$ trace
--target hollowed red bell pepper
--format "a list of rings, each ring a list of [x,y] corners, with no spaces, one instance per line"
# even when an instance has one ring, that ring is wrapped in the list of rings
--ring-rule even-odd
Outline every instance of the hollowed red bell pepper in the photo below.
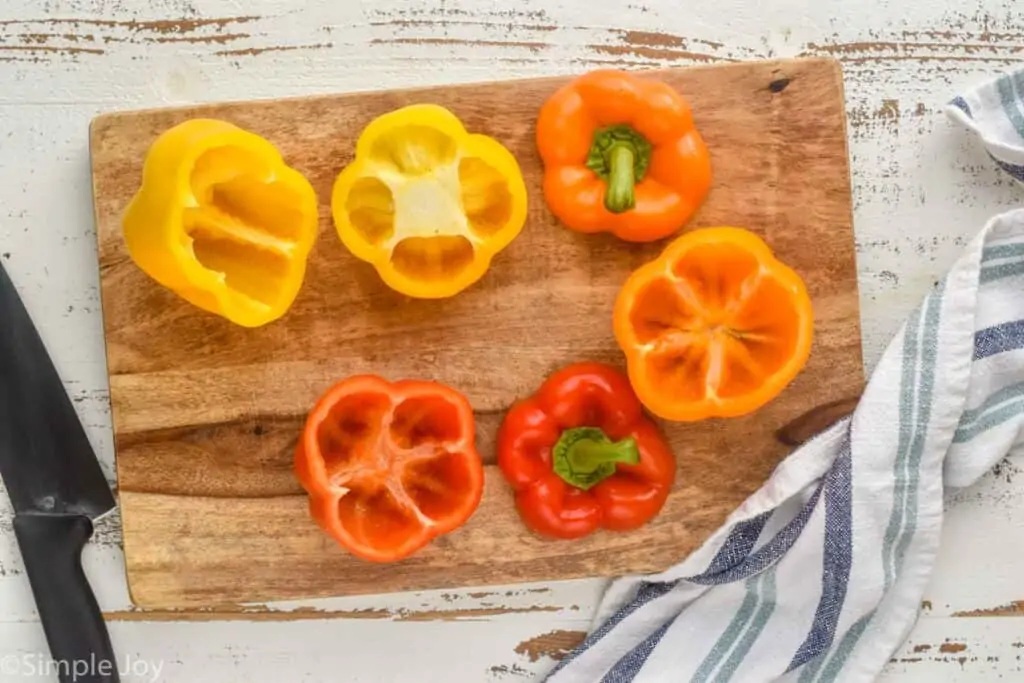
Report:
[[[351,553],[368,561],[389,562],[408,557],[440,535],[453,531],[469,519],[481,500],[484,480],[482,462],[476,449],[473,412],[466,398],[450,387],[435,382],[404,380],[392,383],[372,375],[358,375],[339,382],[323,395],[309,415],[296,451],[295,469],[298,478],[310,496],[310,514],[324,530]]]
[[[540,535],[565,539],[579,538],[602,528],[614,531],[637,529],[661,511],[674,481],[677,462],[657,426],[642,413],[641,405],[624,374],[608,365],[587,362],[570,365],[550,375],[534,395],[516,403],[508,412],[500,428],[498,438],[498,465],[515,492],[516,505],[524,524]]]

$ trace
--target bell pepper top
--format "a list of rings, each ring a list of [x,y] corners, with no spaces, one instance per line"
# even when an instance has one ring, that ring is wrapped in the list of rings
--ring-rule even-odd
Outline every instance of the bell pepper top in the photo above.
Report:
[[[578,427],[563,431],[553,449],[552,457],[554,470],[565,482],[582,490],[586,490],[615,473],[616,463],[637,464],[641,459],[635,438],[629,437],[613,443],[601,429],[592,427]]]
[[[594,141],[588,154],[586,166],[607,182],[607,188],[604,199],[605,207],[613,213],[621,213],[635,207],[635,185],[643,180],[650,163],[651,145],[643,136],[627,125],[615,125],[595,132]]]
[[[515,494],[516,507],[525,525],[539,535],[564,539],[579,538],[602,528],[618,532],[638,528],[658,514],[668,497],[676,472],[675,457],[655,424],[642,414],[642,408],[623,372],[605,364],[580,361],[552,373],[532,395],[516,402],[506,414],[498,433],[498,466]]]
[[[710,154],[695,124],[689,104],[680,93],[662,81],[622,71],[599,69],[579,76],[555,91],[542,106],[537,121],[536,142],[544,167],[543,190],[550,211],[568,228],[584,233],[609,232],[626,241],[645,242],[663,238],[681,229],[699,208],[710,190],[712,175]]]

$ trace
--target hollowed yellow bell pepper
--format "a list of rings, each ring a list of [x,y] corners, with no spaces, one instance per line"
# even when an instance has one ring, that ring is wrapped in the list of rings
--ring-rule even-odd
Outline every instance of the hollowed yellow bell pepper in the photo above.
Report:
[[[521,170],[514,156],[494,138],[468,133],[455,114],[438,105],[418,104],[393,111],[376,118],[363,131],[357,143],[355,159],[336,178],[332,198],[332,212],[339,237],[354,256],[373,265],[383,281],[394,290],[416,298],[439,298],[452,296],[481,279],[494,257],[521,232],[526,218],[527,194]]]
[[[286,165],[277,149],[268,140],[223,121],[208,119],[190,119],[162,133],[152,145],[145,160],[141,187],[132,199],[123,218],[123,233],[131,259],[152,278],[198,307],[246,327],[262,326],[282,316],[293,303],[304,279],[306,263],[318,231],[317,200],[313,188],[302,174]]]

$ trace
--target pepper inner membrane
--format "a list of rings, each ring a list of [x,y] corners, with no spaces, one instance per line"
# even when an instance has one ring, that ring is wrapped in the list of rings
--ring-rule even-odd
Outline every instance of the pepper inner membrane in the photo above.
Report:
[[[423,126],[410,125],[397,128],[381,136],[371,146],[368,175],[355,181],[346,199],[346,210],[352,227],[367,244],[389,250],[392,267],[407,277],[424,282],[440,282],[455,278],[474,262],[477,245],[505,227],[512,214],[513,202],[510,188],[499,171],[482,159],[474,157],[460,157],[455,140],[438,130]]]
[[[438,167],[452,164],[456,159],[458,147],[455,141],[449,136],[436,128],[414,124],[392,128],[374,141],[370,150],[370,158],[391,172],[406,176],[418,176],[432,174]]]
[[[296,191],[280,182],[265,182],[261,177],[269,173],[265,163],[253,153],[234,147],[219,147],[207,151],[196,160],[189,182],[198,206],[184,208],[184,232],[190,240],[193,253],[203,267],[222,274],[228,287],[260,303],[271,304],[279,294],[290,269],[290,253],[300,238],[304,218],[298,207],[302,199]]]
[[[365,393],[346,396],[339,400],[318,428],[319,449],[332,485],[348,489],[337,504],[341,522],[352,535],[370,545],[391,545],[400,544],[420,534],[426,521],[418,515],[434,520],[442,520],[465,505],[464,493],[471,484],[471,472],[466,457],[450,445],[461,438],[461,422],[455,405],[436,397],[408,397],[392,408],[391,398],[380,394]]]
[[[645,360],[650,366],[650,376],[658,391],[679,401],[696,401],[710,398],[728,399],[756,391],[775,373],[784,367],[795,350],[799,332],[799,317],[789,292],[751,253],[733,245],[717,243],[696,246],[686,252],[664,277],[653,280],[639,291],[629,317],[639,344],[646,346]]]

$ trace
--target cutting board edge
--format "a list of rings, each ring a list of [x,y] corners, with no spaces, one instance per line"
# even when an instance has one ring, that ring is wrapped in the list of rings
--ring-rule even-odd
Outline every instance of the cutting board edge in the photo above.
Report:
[[[372,583],[355,584],[345,583],[345,587],[325,586],[288,591],[267,587],[255,590],[250,586],[225,590],[226,582],[218,584],[216,591],[228,598],[212,601],[199,591],[184,589],[178,586],[168,587],[165,570],[156,569],[151,572],[136,565],[131,572],[126,572],[129,598],[135,607],[146,610],[205,611],[231,610],[304,600],[334,599],[376,595],[399,595],[457,589],[490,589],[560,581],[573,581],[589,579],[609,579],[622,574],[610,568],[604,571],[591,569],[584,565],[551,579],[540,579],[524,576],[516,580],[471,580],[468,584],[460,578],[459,566],[451,566],[447,572],[435,575],[429,583],[409,579],[386,591],[377,590]],[[318,537],[329,550],[322,559],[327,563],[336,562],[349,571],[364,566],[373,571],[380,566],[355,559],[320,532],[310,520],[308,532]],[[127,505],[159,505],[162,499],[174,498],[160,493],[128,492]],[[669,569],[676,562],[667,559],[660,561],[647,560],[644,564],[633,563],[638,573],[655,573]],[[597,542],[603,536],[614,538],[620,533],[601,529],[590,541]],[[273,496],[273,498],[305,503],[305,496]],[[541,543],[555,546],[574,542],[541,538]],[[478,576],[497,576],[478,569]],[[127,559],[131,543],[125,541],[125,554]],[[141,537],[138,529],[127,535]],[[235,586],[245,578],[235,577]],[[325,566],[324,571],[331,571],[330,566]],[[410,560],[415,563],[419,558],[414,557]]]
[[[92,218],[95,236],[93,242],[95,249],[99,295],[98,302],[103,331],[103,356],[104,376],[107,388],[106,402],[111,415],[111,425],[110,430],[113,461],[118,488],[114,491],[118,501],[118,510],[120,515],[121,511],[119,496],[122,477],[120,462],[118,455],[118,442],[117,416],[119,409],[116,404],[113,378],[115,373],[110,372],[111,344],[107,328],[108,315],[106,308],[108,303],[103,284],[103,271],[99,206],[97,200],[97,175],[95,171],[94,160],[95,141],[93,137],[93,127],[90,123],[89,159],[90,167],[90,192],[92,200]],[[130,564],[126,550],[124,556],[126,575],[130,580]],[[122,543],[127,545],[127,537],[122,533]]]
[[[109,120],[130,116],[180,112],[224,107],[232,108],[270,103],[299,103],[345,96],[366,96],[385,92],[407,94],[425,93],[442,88],[455,91],[466,90],[499,83],[518,84],[532,84],[566,82],[583,71],[568,73],[554,73],[537,76],[503,79],[484,79],[454,83],[440,83],[392,88],[369,88],[361,90],[331,91],[282,97],[270,97],[250,99],[208,100],[161,106],[109,110],[96,115],[89,122],[90,146],[94,143],[97,134]],[[633,73],[655,75],[662,72],[685,70],[691,71],[728,69],[748,67],[752,64],[768,65],[813,62],[831,63],[842,78],[842,64],[837,58],[827,55],[799,55],[801,56],[743,60],[738,61],[691,64],[679,66],[656,66],[622,69]]]
[[[862,342],[858,347],[857,364],[862,374],[862,383],[866,383],[868,377],[864,363],[862,303],[863,303],[859,273],[859,258],[856,246],[856,225],[853,207],[853,199],[854,189],[852,179],[852,162],[850,150],[850,133],[849,122],[846,107],[846,84],[841,61],[832,57],[818,57],[821,62],[830,63],[835,78],[839,96],[843,105],[840,109],[840,116],[844,133],[842,137],[843,153],[843,160],[842,169],[844,177],[843,181],[849,193],[851,200],[848,204],[847,218],[850,229],[851,250],[853,258],[853,265],[856,275],[853,280],[853,289],[857,299],[858,307],[857,330]]]

